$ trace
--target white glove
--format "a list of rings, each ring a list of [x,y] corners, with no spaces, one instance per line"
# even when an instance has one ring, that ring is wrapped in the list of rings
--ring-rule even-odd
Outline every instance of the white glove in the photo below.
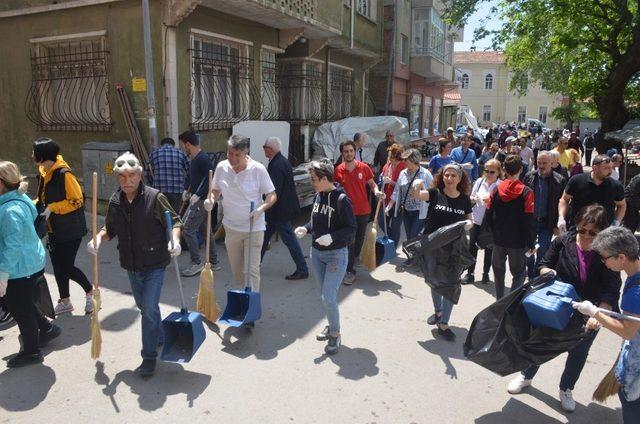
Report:
[[[46,207],[42,213],[39,215],[43,216],[48,220],[52,212],[51,211],[49,207]]]
[[[89,242],[87,244],[87,251],[91,254],[95,256],[97,256],[101,243],[101,239],[97,236],[95,247],[94,245],[93,238],[91,238]]]
[[[464,226],[465,230],[470,231],[473,227],[474,225],[472,221],[470,220],[466,220]]]
[[[473,195],[469,197],[471,198],[470,199],[472,203],[472,204],[476,204],[480,203],[480,200],[478,196],[474,195]]]
[[[181,253],[181,247],[180,240],[175,238],[174,237],[173,241],[168,243],[168,250],[170,254],[171,257],[176,257],[180,255]]]
[[[327,247],[327,246],[331,245],[333,241],[331,236],[330,234],[326,234],[320,237],[315,240],[319,245]]]
[[[586,315],[590,317],[594,316],[598,310],[598,308],[589,301],[585,301],[581,302],[576,302],[572,303],[572,307],[577,310],[584,315]]]
[[[557,227],[561,235],[562,234],[566,232],[566,222],[564,218],[563,217],[559,217],[557,224]]]
[[[308,232],[306,228],[301,226],[299,227],[297,227],[294,231],[295,235],[300,239],[304,237],[307,233]]]
[[[382,200],[386,199],[386,197],[385,193],[381,191],[377,191],[375,194],[375,195],[378,200]]]
[[[213,209],[215,202],[215,201],[208,198],[204,200],[204,209],[209,212],[211,212]]]
[[[460,165],[462,169],[466,170],[470,170],[473,169],[473,164],[471,163],[465,163]]]
[[[263,207],[259,207],[255,209],[250,213],[250,218],[256,219],[264,212],[262,208]]]
[[[393,181],[390,177],[386,176],[383,176],[383,183],[386,184],[392,183]]]
[[[8,282],[6,273],[1,273],[3,274],[0,278],[0,297],[4,297],[6,293]]]
[[[182,200],[185,201],[189,200],[190,196],[190,194],[188,190],[184,190],[182,194]]]
[[[417,189],[421,188],[424,186],[424,182],[420,179],[415,179],[412,184],[412,189],[416,190]]]
[[[194,194],[190,197],[190,200],[189,200],[192,205],[196,203],[200,200],[200,197],[198,195]]]

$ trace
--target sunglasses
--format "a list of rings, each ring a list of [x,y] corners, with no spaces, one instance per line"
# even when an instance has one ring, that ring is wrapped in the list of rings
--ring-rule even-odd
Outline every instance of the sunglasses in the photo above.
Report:
[[[590,236],[595,237],[598,233],[598,232],[591,230],[587,230],[583,228],[577,230],[577,233],[582,235],[587,234]]]
[[[126,165],[125,164],[129,166],[130,167],[134,168],[138,166],[139,166],[139,164],[136,160],[130,159],[127,160],[119,160],[115,162],[115,166],[119,168],[120,168]]]
[[[603,159],[599,160],[595,160],[593,163],[593,165],[599,165],[603,163],[607,164],[610,163],[611,163],[611,159]]]

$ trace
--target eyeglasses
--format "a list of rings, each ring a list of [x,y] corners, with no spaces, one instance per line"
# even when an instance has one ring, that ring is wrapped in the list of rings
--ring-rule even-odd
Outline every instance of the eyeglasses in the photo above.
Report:
[[[487,174],[492,174],[490,175],[497,174],[497,171],[485,170],[486,175]]]
[[[609,256],[600,258],[602,259],[600,260],[604,263],[606,263],[607,260],[613,257],[618,256],[616,255],[611,255]]]
[[[134,168],[138,166],[139,166],[139,164],[136,160],[130,159],[126,160],[119,160],[115,162],[115,166],[118,168],[125,166],[126,163],[129,167],[130,167]]]
[[[267,145],[264,145],[262,146],[264,150],[265,149],[269,148],[270,150],[271,147]]]
[[[589,230],[582,228],[577,230],[577,233],[582,235],[587,234],[590,236],[595,237],[598,233],[597,231]]]

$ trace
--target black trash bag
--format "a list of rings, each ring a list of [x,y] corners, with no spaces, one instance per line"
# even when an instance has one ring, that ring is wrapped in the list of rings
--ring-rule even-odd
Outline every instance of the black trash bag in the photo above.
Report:
[[[415,259],[420,266],[426,283],[435,291],[453,303],[457,305],[461,292],[461,284],[460,279],[464,270],[473,264],[474,260],[469,251],[464,220],[441,228],[428,235],[425,235],[403,242],[403,250],[409,258]]]
[[[532,327],[522,304],[524,297],[530,293],[554,281],[555,277],[552,272],[539,277],[499,300],[477,314],[472,323],[463,348],[465,357],[475,363],[502,376],[521,371],[532,365],[540,365],[573,348],[591,336],[592,332],[585,330],[585,325],[588,318],[579,313],[574,313],[564,331],[545,327]]]
[[[34,292],[33,302],[36,307],[43,315],[53,319],[56,317],[50,293],[46,279],[44,275],[41,275],[38,279]]]

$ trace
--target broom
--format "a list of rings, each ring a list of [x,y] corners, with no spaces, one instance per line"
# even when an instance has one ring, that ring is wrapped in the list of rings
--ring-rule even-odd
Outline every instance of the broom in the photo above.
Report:
[[[98,313],[101,307],[101,301],[98,276],[98,255],[93,255],[93,279],[94,283],[93,292],[93,311],[91,317],[91,358],[95,360],[99,358],[101,351],[102,338],[101,335]],[[97,173],[93,171],[92,180],[92,223],[93,239],[94,247],[97,243]]]
[[[373,221],[367,231],[363,245],[361,254],[360,259],[362,265],[369,270],[372,271],[376,268],[376,250],[375,252],[377,233],[377,219],[379,211],[381,205],[381,201],[378,201]]]
[[[205,243],[206,258],[204,268],[200,275],[199,291],[197,296],[196,309],[208,320],[213,323],[217,320],[220,314],[220,308],[217,302],[214,286],[214,277],[211,269],[209,252],[210,246],[211,220],[211,213],[207,212],[207,223]],[[209,187],[208,196],[210,199],[210,193],[213,171],[209,170]]]
[[[619,359],[620,355],[619,354],[611,369],[605,376],[599,384],[592,395],[592,399],[600,403],[605,403],[607,398],[616,394],[617,394],[620,387],[615,375],[615,369]]]

